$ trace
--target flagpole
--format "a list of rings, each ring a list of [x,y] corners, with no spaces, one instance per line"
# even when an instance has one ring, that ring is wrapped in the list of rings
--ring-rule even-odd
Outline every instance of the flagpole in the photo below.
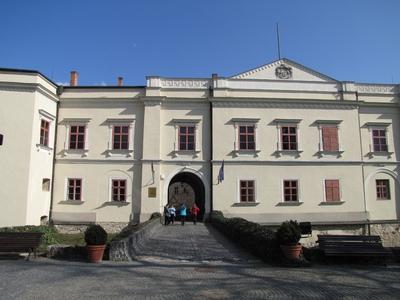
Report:
[[[277,21],[276,25],[277,41],[278,54],[278,58],[279,60],[281,59],[280,46],[279,30],[279,24]]]

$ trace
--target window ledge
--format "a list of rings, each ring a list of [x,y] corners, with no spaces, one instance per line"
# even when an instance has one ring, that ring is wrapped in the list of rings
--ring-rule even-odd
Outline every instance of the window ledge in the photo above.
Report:
[[[327,205],[325,206],[336,205],[341,205],[345,203],[345,201],[321,201],[319,205],[323,206]]]
[[[77,205],[80,205],[84,203],[84,201],[78,200],[63,200],[65,201],[60,201],[59,204]]]
[[[133,157],[133,149],[110,149],[106,151],[106,155],[107,157],[118,156],[116,157],[120,156]]]
[[[130,204],[130,202],[114,201],[107,201],[109,202],[105,202],[104,205],[105,206],[126,206]]]
[[[191,155],[196,158],[198,157],[200,152],[202,152],[199,150],[174,150],[173,152],[173,156],[176,157],[180,156]]]
[[[378,199],[377,197],[376,201],[390,201],[391,199],[390,198],[384,199]]]
[[[261,203],[259,202],[237,202],[239,203],[235,203],[231,206],[234,207],[252,207],[257,206]]]
[[[257,150],[244,150],[236,149],[238,150],[234,150],[233,152],[235,156],[235,157],[242,156],[251,156],[258,157],[261,150],[255,149]]]
[[[89,149],[67,149],[63,150],[63,156],[74,155],[80,155],[82,157],[87,157],[87,153],[89,152]]]
[[[285,202],[280,202],[276,205],[279,206],[299,206],[303,204],[305,202],[297,201],[290,201]]]
[[[322,157],[323,156],[334,156],[341,157],[344,152],[343,150],[331,151],[320,150],[316,153],[318,153],[318,155]]]
[[[367,153],[367,157],[368,156],[371,158],[378,156],[381,157],[387,156],[385,157],[391,158],[391,157],[394,152],[384,151],[374,151]]]
[[[302,150],[276,150],[275,153],[277,157],[283,156],[283,155],[287,156],[291,156],[300,157],[300,154],[304,151]]]
[[[51,148],[47,146],[40,144],[36,144],[36,146],[38,149],[38,150],[42,149],[41,150],[49,151],[49,152],[53,151],[53,148]]]

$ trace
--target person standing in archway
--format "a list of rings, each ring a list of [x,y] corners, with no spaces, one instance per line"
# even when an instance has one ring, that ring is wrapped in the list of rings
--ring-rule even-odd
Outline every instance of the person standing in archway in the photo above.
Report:
[[[176,211],[175,207],[171,204],[168,209],[170,214],[170,221],[172,224],[173,225],[175,220],[176,212]]]
[[[182,203],[181,207],[180,205],[180,211],[181,223],[182,227],[184,225],[187,213],[187,209],[184,203]]]
[[[191,209],[190,212],[192,216],[193,220],[193,224],[196,225],[197,219],[198,213],[199,215],[200,209],[196,206],[198,205],[194,204]]]

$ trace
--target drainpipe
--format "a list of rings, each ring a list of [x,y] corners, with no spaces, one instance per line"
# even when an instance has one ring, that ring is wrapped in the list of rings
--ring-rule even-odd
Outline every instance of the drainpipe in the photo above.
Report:
[[[60,102],[60,98],[56,105],[55,127],[54,135],[53,156],[52,174],[51,181],[50,203],[49,214],[49,224],[53,224],[52,215],[53,204],[54,198],[54,183],[55,173],[56,153],[56,147],[58,123],[58,118]],[[63,86],[58,86],[57,89],[57,95],[60,96],[63,92]]]
[[[359,100],[358,96],[358,92],[356,90],[355,95],[356,95],[357,107],[358,126],[359,134],[360,149],[361,161],[362,180],[363,192],[364,208],[366,215],[367,213],[367,206],[366,193],[365,188],[366,190],[365,181],[364,161],[364,158],[362,146],[361,128],[360,113],[360,107],[358,102]],[[368,228],[367,227],[368,235],[370,235],[370,224],[369,219],[366,220],[367,224]]]
[[[210,206],[210,215],[213,210],[213,111],[212,100],[211,100],[214,96],[214,90],[213,92],[214,87],[214,83],[216,80],[218,76],[217,74],[212,74],[212,78],[210,87],[209,88],[209,100],[210,120],[210,176]]]

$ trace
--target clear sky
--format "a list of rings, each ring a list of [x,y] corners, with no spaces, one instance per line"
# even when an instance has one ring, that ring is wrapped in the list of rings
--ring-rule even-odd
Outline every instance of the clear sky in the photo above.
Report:
[[[79,85],[115,85],[117,76],[123,76],[126,85],[145,85],[145,75],[155,75],[177,77],[210,77],[213,72],[222,76],[230,76],[273,61],[277,59],[276,22],[279,22],[282,57],[286,57],[338,80],[379,83],[400,83],[400,0],[338,0],[332,1],[310,0],[242,0],[164,0],[142,1],[63,0],[55,1],[35,0],[0,0],[0,67],[31,69],[38,70],[56,82],[69,82],[69,72],[76,69],[79,73]]]

